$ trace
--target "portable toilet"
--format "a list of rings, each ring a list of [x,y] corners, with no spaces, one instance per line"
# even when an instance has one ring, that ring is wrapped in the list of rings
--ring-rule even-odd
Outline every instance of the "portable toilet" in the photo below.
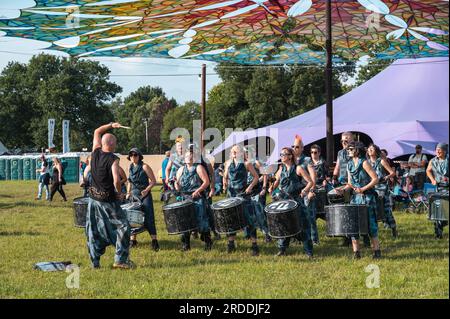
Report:
[[[10,164],[11,180],[17,180],[19,179],[19,168],[20,158],[17,156],[12,156],[10,160]],[[23,170],[21,169],[20,169],[21,172]]]
[[[32,178],[32,157],[30,156],[25,156],[22,158],[22,162],[23,180],[31,180]]]
[[[34,180],[36,179],[36,168],[37,156],[31,156],[31,162],[30,171],[31,179]]]
[[[79,180],[79,169],[80,157],[76,155],[72,155],[68,156],[63,156],[60,158],[62,164],[64,168],[64,177],[67,183],[77,183]]]
[[[11,180],[11,157],[9,156],[3,156],[5,160],[5,180]]]
[[[6,160],[4,156],[0,156],[0,180],[5,180],[6,178]]]

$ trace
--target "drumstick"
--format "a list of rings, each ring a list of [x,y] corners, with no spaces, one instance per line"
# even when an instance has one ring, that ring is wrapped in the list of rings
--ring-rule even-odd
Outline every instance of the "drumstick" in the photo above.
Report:
[[[120,125],[120,128],[129,129],[131,129],[131,127]]]

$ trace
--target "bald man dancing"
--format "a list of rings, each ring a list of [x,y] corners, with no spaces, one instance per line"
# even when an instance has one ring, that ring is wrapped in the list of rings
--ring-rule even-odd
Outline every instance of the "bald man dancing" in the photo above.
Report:
[[[130,233],[130,226],[125,213],[121,208],[120,203],[123,196],[121,193],[121,183],[119,163],[119,159],[114,153],[116,146],[116,138],[113,134],[106,133],[109,129],[122,127],[119,123],[111,123],[97,128],[94,133],[93,145],[91,157],[91,164],[92,185],[89,189],[89,201],[86,222],[86,232],[88,249],[93,268],[100,268],[100,258],[105,252],[107,245],[115,245],[116,249],[113,268],[128,269],[135,267],[129,259]]]

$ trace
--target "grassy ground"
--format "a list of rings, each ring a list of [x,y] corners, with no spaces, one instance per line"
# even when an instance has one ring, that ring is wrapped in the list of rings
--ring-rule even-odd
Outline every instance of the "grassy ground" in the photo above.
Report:
[[[113,247],[109,247],[102,259],[102,268],[97,270],[90,268],[83,229],[73,227],[72,199],[82,193],[77,185],[66,185],[69,201],[65,204],[57,193],[54,203],[34,200],[37,187],[36,182],[24,182],[0,181],[0,298],[449,298],[449,252],[447,227],[443,240],[434,240],[432,224],[423,215],[396,213],[400,236],[396,241],[392,239],[388,230],[379,230],[384,259],[374,262],[368,249],[362,250],[363,258],[358,261],[350,260],[350,249],[338,247],[338,239],[322,236],[321,245],[315,248],[315,259],[310,261],[302,254],[301,247],[296,243],[291,246],[289,256],[280,259],[274,256],[277,250],[274,244],[261,243],[261,257],[250,257],[249,244],[239,235],[237,252],[229,256],[226,252],[226,240],[216,241],[212,251],[206,253],[200,240],[194,240],[191,252],[181,253],[178,237],[167,236],[157,191],[154,192],[157,226],[162,251],[155,253],[149,249],[150,236],[142,233],[138,238],[140,245],[131,251],[131,258],[139,268],[129,271],[112,270]],[[80,289],[68,289],[65,284],[68,273],[62,272],[47,273],[31,269],[34,264],[41,261],[56,261],[69,260],[80,265]],[[380,288],[366,288],[366,279],[370,274],[364,270],[370,264],[376,264],[380,270]],[[325,223],[319,220],[320,233],[324,233]]]

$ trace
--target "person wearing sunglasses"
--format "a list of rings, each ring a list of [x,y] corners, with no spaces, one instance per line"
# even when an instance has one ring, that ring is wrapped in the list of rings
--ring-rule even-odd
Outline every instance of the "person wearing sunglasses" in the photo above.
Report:
[[[316,175],[316,182],[315,180],[316,189],[321,188],[326,188],[327,184],[328,172],[328,168],[325,161],[321,156],[321,149],[319,145],[315,144],[310,147],[311,163]],[[317,206],[317,198],[314,198],[311,202],[310,214],[311,224],[311,235],[313,242],[313,244],[318,245],[319,243],[319,236],[317,228],[316,218]]]
[[[346,189],[353,189],[354,191],[351,198],[351,204],[360,204],[367,205],[369,217],[369,235],[371,239],[373,252],[373,258],[377,259],[381,258],[381,252],[378,237],[378,227],[376,213],[376,193],[374,189],[375,186],[379,181],[378,177],[375,171],[367,160],[364,144],[358,141],[351,141],[348,146],[348,154],[351,159],[347,166],[348,178],[348,182],[343,190],[339,189],[336,189],[337,192],[342,194]],[[355,259],[361,258],[359,247],[359,236],[352,236],[351,239]]]
[[[205,242],[205,251],[211,250],[213,244],[210,233],[209,217],[207,211],[207,190],[210,183],[207,171],[204,166],[200,164],[195,153],[189,149],[185,152],[184,159],[184,165],[178,169],[175,184],[176,190],[181,192],[185,195],[191,196],[194,204],[198,229],[201,235],[201,239]],[[187,251],[191,249],[190,240],[191,235],[190,232],[186,232],[181,235],[182,249],[183,251]]]
[[[266,199],[267,181],[268,179],[266,174],[261,174],[261,170],[263,166],[256,156],[256,152],[255,148],[251,145],[244,147],[245,154],[245,158],[253,167],[257,173],[259,178],[251,199],[256,220],[256,224],[265,236],[265,242],[270,242],[271,238],[268,233],[268,229],[266,217],[264,210],[266,203]],[[248,172],[247,177],[247,184],[251,184],[253,180],[253,175]]]
[[[254,189],[258,183],[259,177],[253,166],[250,162],[246,161],[244,151],[240,145],[235,145],[231,148],[230,159],[226,161],[224,169],[223,185],[224,189],[227,193],[227,197],[235,197],[239,194],[245,193],[244,200],[244,213],[252,244],[251,250],[253,256],[259,256],[259,248],[257,244],[257,240],[255,224],[255,218],[252,203],[247,197],[252,194]],[[227,253],[231,253],[235,251],[235,234],[230,234],[228,237]],[[251,184],[247,184],[249,172],[253,178]]]
[[[438,192],[447,192],[448,195],[449,187],[449,165],[448,148],[448,144],[444,143],[439,143],[436,147],[436,155],[429,163],[426,171],[427,175],[430,180],[432,184],[436,186]],[[435,235],[437,239],[443,239],[443,231],[444,227],[448,225],[448,221],[435,221],[434,225],[435,227]]]
[[[291,148],[285,147],[281,151],[280,155],[282,164],[278,172],[277,170],[275,183],[268,189],[271,194],[273,190],[279,187],[280,191],[279,196],[283,199],[294,199],[298,204],[298,212],[302,227],[302,232],[296,236],[296,239],[303,243],[304,251],[309,258],[313,258],[313,244],[311,238],[311,228],[310,219],[307,215],[307,211],[304,198],[312,199],[313,195],[310,191],[313,186],[313,182],[306,170],[300,165],[296,165],[294,152]],[[286,251],[289,246],[291,238],[287,238],[283,239],[278,239],[278,245],[279,251],[277,256],[282,256],[286,255]]]
[[[141,200],[144,208],[144,227],[148,232],[152,238],[151,247],[154,251],[159,251],[160,247],[157,238],[157,233],[155,223],[154,208],[151,190],[156,184],[156,179],[152,170],[151,167],[143,162],[143,153],[137,148],[133,148],[129,151],[127,159],[131,162],[129,169],[129,175],[128,179],[127,198],[128,200],[132,196]],[[137,235],[132,233],[130,243],[132,247],[137,245]]]
[[[390,204],[389,180],[395,176],[395,172],[394,170],[385,159],[382,158],[380,148],[376,145],[372,143],[369,146],[367,150],[367,159],[370,164],[377,174],[379,181],[378,185],[384,185],[386,189],[383,199],[384,213],[385,216],[383,221],[386,228],[390,228],[392,232],[392,237],[397,238],[398,234],[396,225],[396,221],[394,217],[392,212],[392,208]]]

